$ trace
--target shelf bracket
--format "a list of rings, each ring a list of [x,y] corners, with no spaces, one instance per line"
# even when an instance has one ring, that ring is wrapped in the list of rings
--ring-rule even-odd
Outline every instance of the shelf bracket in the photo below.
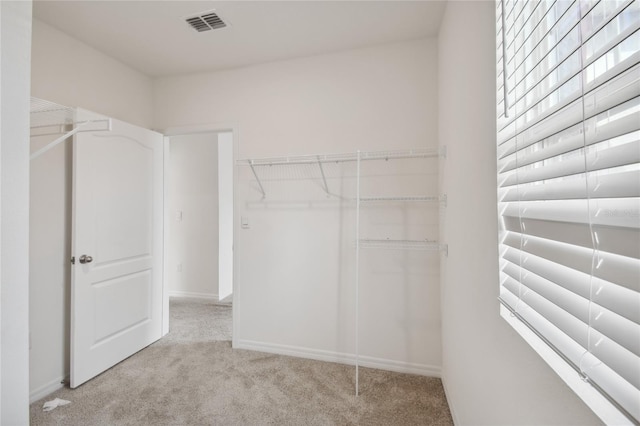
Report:
[[[441,157],[441,158],[446,159],[447,157],[447,149],[446,145],[444,145],[440,147],[440,151],[439,153]]]
[[[330,195],[328,188],[328,184],[327,183],[325,174],[323,168],[321,160],[320,162],[320,158],[318,155],[317,160],[317,162],[320,170],[324,186],[324,189],[327,195]]]
[[[75,127],[54,140],[30,155],[30,160],[32,160],[47,152],[77,133],[89,131],[110,131],[112,126],[111,119],[101,119],[99,120],[90,120],[77,123]],[[103,126],[92,126],[98,124]],[[45,134],[40,135],[34,135],[37,136],[44,136]]]
[[[253,160],[249,160],[249,164],[254,176],[255,177],[258,184],[260,190],[262,194],[262,195],[263,200],[266,196],[265,190],[264,189],[259,178],[257,173],[256,172],[253,164]]]

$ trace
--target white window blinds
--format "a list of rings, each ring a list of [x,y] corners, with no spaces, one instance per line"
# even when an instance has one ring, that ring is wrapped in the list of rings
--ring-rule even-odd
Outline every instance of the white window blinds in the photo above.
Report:
[[[640,0],[521,1],[497,0],[497,130],[498,192],[500,223],[500,302],[530,328],[634,423],[640,421]]]

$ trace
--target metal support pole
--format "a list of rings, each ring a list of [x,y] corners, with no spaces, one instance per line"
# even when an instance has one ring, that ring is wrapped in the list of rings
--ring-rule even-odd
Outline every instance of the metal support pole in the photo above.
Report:
[[[355,382],[355,395],[359,396],[359,280],[360,236],[359,238],[360,232],[360,151],[357,151],[357,160],[356,197],[356,256],[355,291],[355,365],[356,369]]]

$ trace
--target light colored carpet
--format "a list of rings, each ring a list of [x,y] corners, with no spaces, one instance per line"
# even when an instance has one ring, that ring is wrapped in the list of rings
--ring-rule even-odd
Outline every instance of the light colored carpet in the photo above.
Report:
[[[136,354],[75,390],[64,388],[30,406],[31,425],[452,425],[452,422],[440,379],[368,369],[361,369],[361,396],[353,396],[354,368],[350,366],[242,350],[231,350],[231,307],[173,299],[171,306],[171,331],[168,336]],[[43,402],[56,397],[69,400],[73,403],[48,412],[41,411]]]
[[[220,305],[213,302],[200,300],[172,298],[170,302],[170,333],[161,339],[156,345],[191,343],[217,341],[231,341],[232,335],[232,305]]]

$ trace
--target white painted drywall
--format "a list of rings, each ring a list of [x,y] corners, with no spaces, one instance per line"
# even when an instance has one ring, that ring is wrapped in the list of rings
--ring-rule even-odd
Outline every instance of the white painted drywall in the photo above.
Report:
[[[226,302],[230,302],[233,291],[233,198],[234,158],[233,133],[229,132],[223,132],[218,134],[218,226],[218,255],[219,259],[218,266],[218,292],[219,300]]]
[[[35,18],[33,24],[32,63],[32,96],[37,97],[72,107],[79,107],[150,129],[153,119],[153,91],[152,80],[147,76],[106,55]]]
[[[41,397],[61,386],[60,381],[69,374],[69,339],[70,249],[71,157],[70,142],[58,146],[31,162],[30,209],[29,302],[31,340],[30,361],[30,392],[32,400]],[[71,106],[85,107],[143,127],[151,127],[153,94],[151,79],[53,28],[34,19],[31,75],[32,95]],[[55,138],[51,136],[31,139],[32,150]]]
[[[424,39],[212,73],[156,79],[156,128],[212,123],[233,123],[239,130],[239,158],[437,146],[437,47],[434,39]],[[319,181],[304,179],[312,171],[293,170],[266,183],[267,198],[262,200],[248,167],[240,168],[236,219],[247,216],[249,229],[236,228],[236,322],[234,339],[242,346],[325,359],[347,360],[354,350],[354,203],[334,196],[327,198]],[[363,257],[361,353],[374,365],[437,375],[441,363],[438,254],[370,252]],[[418,228],[420,235],[435,238],[437,233],[437,209],[421,216],[411,207],[392,206],[370,223],[391,221],[395,233]],[[437,189],[437,166],[432,166],[415,187],[405,186],[406,180],[397,176],[402,170],[396,165],[385,171],[393,175],[390,192]],[[353,169],[332,167],[327,172],[332,193],[353,198]],[[297,173],[302,179],[291,179]]]
[[[2,1],[0,7],[1,120],[0,149],[0,191],[2,198],[0,213],[0,267],[1,275],[0,310],[1,314],[0,389],[1,425],[24,425],[29,423],[28,399],[29,395],[28,381],[29,369],[29,319],[28,266],[29,244],[29,144],[29,83],[32,1],[12,2]]]
[[[30,184],[30,235],[29,265],[30,275],[30,289],[29,304],[31,339],[30,362],[30,392],[33,399],[44,396],[53,389],[60,387],[60,383],[69,372],[70,270],[71,245],[70,240],[71,224],[71,142],[58,146],[41,156],[31,161]],[[31,146],[32,152],[51,141],[51,137],[31,138]]]
[[[540,424],[583,425],[601,423],[595,416],[509,326],[499,317],[498,290],[495,118],[496,77],[495,72],[495,2],[448,2],[439,37],[439,126],[440,144],[447,146],[447,160],[441,163],[441,188],[448,196],[448,205],[441,219],[441,236],[449,246],[449,256],[442,261],[442,303],[443,375],[448,398],[457,424],[492,425]]]
[[[169,265],[169,283],[170,295],[218,299],[218,135],[214,133],[170,137],[170,160],[169,199],[170,222]]]

